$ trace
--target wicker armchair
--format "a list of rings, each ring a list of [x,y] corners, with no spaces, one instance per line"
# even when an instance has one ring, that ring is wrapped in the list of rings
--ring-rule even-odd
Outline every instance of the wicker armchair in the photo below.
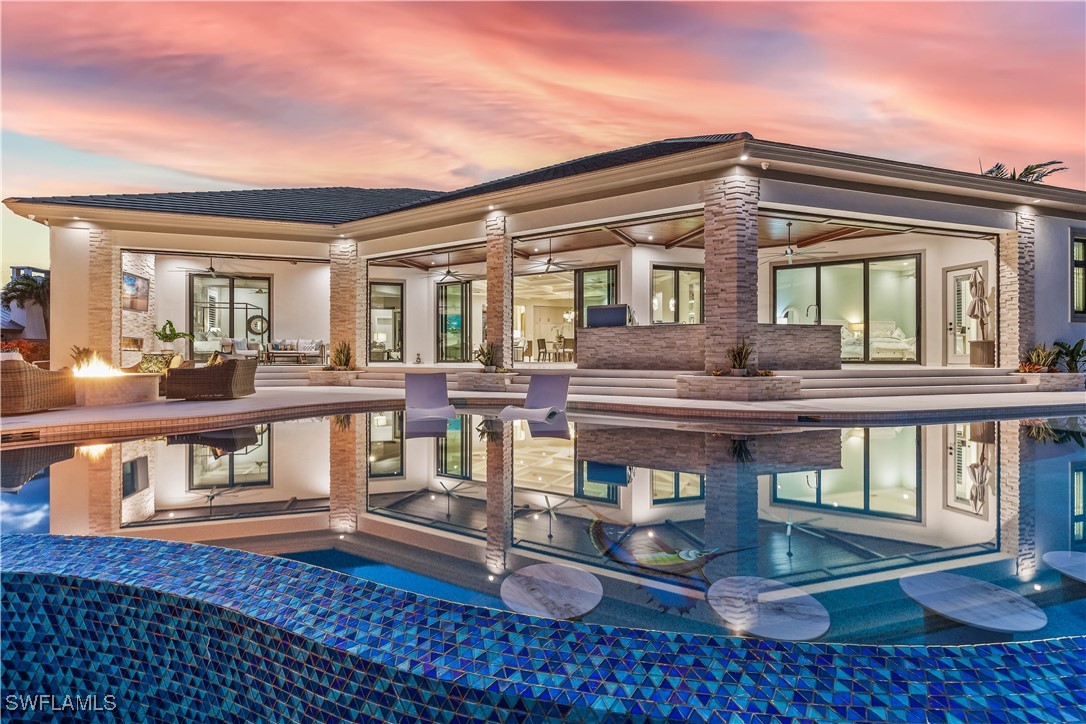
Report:
[[[232,359],[210,367],[169,369],[166,374],[166,398],[171,399],[199,400],[218,399],[232,399],[254,394],[257,363],[256,359]]]
[[[162,353],[156,354],[144,353],[140,361],[133,365],[121,368],[122,372],[129,373],[156,373],[161,375],[159,386],[159,395],[165,395],[165,375],[167,370],[182,367],[195,367],[195,362],[185,361],[183,355],[171,353]]]
[[[47,410],[54,408],[76,405],[76,395],[74,378],[70,370],[52,371],[43,370],[20,359],[0,359],[0,415],[22,414]]]

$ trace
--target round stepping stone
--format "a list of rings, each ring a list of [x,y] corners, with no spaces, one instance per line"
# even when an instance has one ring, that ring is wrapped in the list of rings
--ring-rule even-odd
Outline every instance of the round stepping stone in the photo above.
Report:
[[[738,576],[721,579],[712,584],[706,594],[708,603],[732,628],[758,637],[798,641],[815,639],[823,635],[830,627],[830,617],[824,606],[806,592],[778,581],[759,577]]]
[[[1049,566],[1069,577],[1078,581],[1086,583],[1086,552],[1066,551],[1053,551],[1043,555],[1042,560]]]
[[[899,582],[901,589],[911,598],[925,608],[953,621],[985,630],[1006,633],[1034,631],[1047,625],[1047,615],[1031,601],[1014,592],[982,580],[945,572],[933,572],[904,577]]]
[[[514,612],[556,619],[577,619],[591,611],[602,601],[603,591],[601,582],[592,574],[571,566],[547,563],[527,566],[513,573],[502,582],[500,593],[503,602]]]

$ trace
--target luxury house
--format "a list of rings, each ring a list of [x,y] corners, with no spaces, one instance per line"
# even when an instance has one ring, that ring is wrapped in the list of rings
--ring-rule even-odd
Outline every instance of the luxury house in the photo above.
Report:
[[[125,365],[156,345],[152,330],[168,319],[195,336],[188,354],[200,360],[231,338],[262,354],[311,340],[351,342],[360,366],[468,362],[481,341],[493,342],[498,366],[530,360],[599,368],[710,370],[728,367],[725,351],[742,340],[755,346],[751,365],[766,369],[833,369],[845,364],[967,365],[976,340],[973,364],[1013,366],[1034,342],[1082,338],[1086,312],[1086,193],[756,139],[745,132],[665,140],[581,158],[448,193],[414,189],[315,188],[6,199],[13,212],[49,226],[52,264],[52,366],[65,366],[71,345],[91,345]],[[610,319],[592,321],[589,309],[605,305]],[[985,295],[991,314],[976,313],[976,294]]]

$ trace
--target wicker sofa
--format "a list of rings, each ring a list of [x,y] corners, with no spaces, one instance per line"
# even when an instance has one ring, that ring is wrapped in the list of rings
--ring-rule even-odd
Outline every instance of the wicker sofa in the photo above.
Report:
[[[232,399],[255,394],[255,376],[258,362],[254,359],[230,359],[218,365],[201,367],[168,369],[166,373],[165,396],[169,399],[200,400],[223,399]]]
[[[44,370],[24,361],[17,352],[15,357],[0,358],[0,414],[7,415],[29,413],[76,405],[76,396],[74,377],[70,370],[50,371]]]

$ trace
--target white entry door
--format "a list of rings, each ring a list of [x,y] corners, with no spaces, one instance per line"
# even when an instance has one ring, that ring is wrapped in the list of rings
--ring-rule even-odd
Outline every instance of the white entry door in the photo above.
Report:
[[[970,364],[969,348],[969,342],[978,339],[978,321],[967,316],[967,311],[972,298],[969,291],[969,281],[972,269],[944,270],[946,300],[944,306],[945,313],[944,328],[944,355],[947,365]]]

